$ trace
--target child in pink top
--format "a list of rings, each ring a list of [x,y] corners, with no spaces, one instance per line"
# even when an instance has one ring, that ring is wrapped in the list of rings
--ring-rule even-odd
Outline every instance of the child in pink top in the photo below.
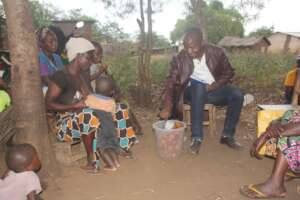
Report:
[[[41,165],[36,149],[32,145],[28,144],[20,144],[14,146],[10,148],[6,154],[5,158],[8,169],[0,181],[0,200],[35,200],[40,199],[38,195],[42,190],[39,178],[35,172],[40,169]]]

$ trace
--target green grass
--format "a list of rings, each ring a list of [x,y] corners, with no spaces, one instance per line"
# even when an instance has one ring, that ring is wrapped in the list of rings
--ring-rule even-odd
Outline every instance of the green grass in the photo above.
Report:
[[[264,93],[268,92],[272,95],[279,96],[282,94],[283,88],[283,84],[286,73],[290,70],[295,62],[294,56],[289,54],[285,55],[275,54],[243,53],[245,54],[233,54],[229,55],[229,59],[236,72],[235,84],[242,88],[245,92],[256,93]]]

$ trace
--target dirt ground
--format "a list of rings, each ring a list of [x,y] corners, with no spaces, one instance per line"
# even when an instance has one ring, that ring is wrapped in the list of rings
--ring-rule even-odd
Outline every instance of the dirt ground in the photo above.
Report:
[[[139,138],[140,143],[134,147],[134,151],[135,159],[129,159],[121,158],[121,168],[115,172],[103,172],[97,175],[89,174],[81,170],[76,166],[64,168],[64,176],[57,178],[56,183],[57,186],[50,185],[46,191],[42,195],[45,200],[115,200],[119,199],[124,200],[166,200],[170,199],[175,200],[240,200],[247,199],[240,195],[238,190],[241,185],[260,182],[265,180],[270,173],[273,165],[273,160],[268,158],[261,160],[255,160],[249,156],[249,146],[252,140],[255,136],[255,125],[256,115],[255,107],[252,105],[244,109],[239,126],[237,130],[237,138],[246,148],[242,151],[234,151],[225,146],[219,144],[219,134],[223,125],[224,111],[218,111],[218,135],[213,137],[207,135],[201,148],[200,154],[196,156],[189,154],[186,149],[179,159],[171,161],[163,160],[157,156],[155,144],[155,138],[152,129],[152,124],[156,119],[154,114],[146,117],[138,116],[144,128],[144,136]],[[300,199],[300,180],[293,180],[286,184],[288,195],[285,199],[290,200]],[[188,145],[190,139],[186,139],[186,144]]]

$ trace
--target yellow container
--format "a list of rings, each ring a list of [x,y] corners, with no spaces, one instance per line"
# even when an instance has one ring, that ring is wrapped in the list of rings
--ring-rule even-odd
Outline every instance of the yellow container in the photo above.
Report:
[[[259,105],[257,106],[259,110],[257,116],[257,137],[259,137],[266,129],[269,125],[270,122],[281,117],[287,110],[291,110],[295,109],[295,107],[291,105]],[[264,155],[273,156],[268,153],[266,145],[265,145],[260,149],[259,153],[260,155]]]

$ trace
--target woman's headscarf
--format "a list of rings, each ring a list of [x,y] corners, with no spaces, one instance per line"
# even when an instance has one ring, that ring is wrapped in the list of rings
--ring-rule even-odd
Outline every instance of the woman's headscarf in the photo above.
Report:
[[[80,38],[80,37],[78,38],[70,38],[68,42],[66,43],[66,47],[67,55],[69,62],[72,62],[77,55],[78,54],[86,53],[87,52],[95,49],[94,45],[88,40],[84,38]]]

